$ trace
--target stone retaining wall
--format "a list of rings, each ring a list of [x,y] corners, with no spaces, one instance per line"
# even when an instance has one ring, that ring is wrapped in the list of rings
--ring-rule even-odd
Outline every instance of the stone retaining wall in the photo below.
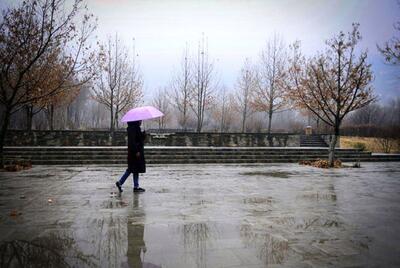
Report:
[[[160,134],[154,133],[148,133],[147,138],[146,145],[153,146],[213,146],[217,147],[221,146],[228,147],[247,146],[296,147],[300,146],[300,134],[273,133],[269,139],[267,134],[263,133],[203,133],[181,132],[179,133],[164,133]],[[127,144],[127,138],[126,131],[115,131],[114,140],[108,131],[34,131],[30,132],[19,130],[10,130],[7,134],[5,142],[6,146],[113,146],[123,146]]]

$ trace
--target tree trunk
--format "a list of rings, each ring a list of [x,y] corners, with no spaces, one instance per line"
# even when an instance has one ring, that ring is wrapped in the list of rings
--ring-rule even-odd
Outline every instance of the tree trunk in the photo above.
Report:
[[[187,120],[187,115],[186,115],[187,113],[186,108],[187,110],[186,105],[187,104],[184,104],[183,113],[183,119],[182,126],[185,132],[187,129],[187,122],[186,124]],[[185,101],[186,103],[186,100]]]
[[[67,118],[66,122],[67,120],[67,125],[68,129],[70,129],[71,130],[76,128],[74,123],[73,116],[74,111],[74,107],[71,107],[71,104],[68,104],[66,108],[67,110]]]
[[[54,105],[50,105],[49,110],[49,126],[50,130],[54,130]]]
[[[114,119],[113,108],[111,108],[110,117],[110,132],[112,133],[114,129]]]
[[[267,134],[270,135],[271,133],[272,116],[272,111],[270,110],[268,114],[269,122],[268,120],[268,125]]]
[[[119,128],[118,114],[117,110],[118,112],[119,107],[117,107],[115,112],[114,121],[114,128],[117,129]]]
[[[33,107],[28,105],[25,106],[26,116],[26,129],[27,131],[31,131],[32,129],[33,113]]]
[[[246,111],[244,111],[242,117],[243,115],[242,120],[242,131],[240,132],[244,133],[245,132],[246,122],[246,118],[247,116]]]
[[[198,121],[197,128],[197,132],[200,133],[201,131],[201,125],[200,121]]]
[[[203,118],[202,116],[204,115],[200,114],[198,117],[197,128],[197,132],[200,133],[202,129],[202,124]]]
[[[330,144],[329,151],[329,157],[328,159],[329,163],[329,167],[334,167],[335,153],[335,151],[337,140],[340,134],[339,131],[339,129],[335,129],[334,134],[332,137]]]
[[[74,125],[76,129],[80,129],[80,123],[79,116],[79,112],[78,108],[75,109],[74,118]]]
[[[4,167],[4,146],[5,138],[9,125],[11,114],[11,112],[7,107],[4,113],[4,120],[1,126],[0,135],[0,169],[3,169]]]
[[[225,121],[224,107],[223,105],[221,119],[220,129],[220,133],[222,133],[224,131]]]

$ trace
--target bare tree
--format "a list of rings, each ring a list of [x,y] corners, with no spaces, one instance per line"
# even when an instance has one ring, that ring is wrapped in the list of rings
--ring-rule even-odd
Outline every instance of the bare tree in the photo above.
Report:
[[[215,78],[214,75],[214,64],[209,58],[207,46],[203,36],[201,41],[198,46],[197,59],[193,66],[193,97],[190,106],[195,115],[197,119],[197,132],[201,132],[203,126],[205,115],[205,111],[210,108],[213,98],[213,90],[215,86],[213,83]]]
[[[371,65],[367,63],[367,52],[363,52],[357,57],[355,53],[355,48],[361,37],[357,24],[353,24],[353,28],[351,32],[346,35],[342,32],[326,42],[328,48],[324,53],[312,58],[307,63],[301,55],[299,51],[299,45],[295,43],[294,50],[294,55],[292,61],[292,66],[289,70],[289,76],[291,83],[288,88],[290,97],[296,106],[302,108],[306,108],[312,112],[324,122],[333,128],[333,135],[329,150],[329,164],[333,167],[335,148],[337,139],[340,134],[340,127],[343,120],[348,113],[363,107],[376,100],[371,85],[372,77]]]
[[[188,47],[186,47],[179,71],[175,76],[171,82],[171,86],[173,93],[170,97],[170,101],[174,107],[178,110],[178,122],[182,129],[187,130],[190,106],[190,104],[193,98],[193,91],[192,93],[193,84],[192,65],[191,65],[188,53]]]
[[[79,92],[72,102],[66,104],[67,116],[66,120],[70,123],[66,123],[73,126],[72,129],[79,129],[88,127],[88,119],[90,115],[91,111],[90,110],[90,106],[92,106],[92,102],[90,98],[91,90],[91,86],[88,84],[80,88]]]
[[[166,125],[168,122],[170,114],[170,102],[169,102],[167,93],[166,89],[159,88],[156,92],[153,98],[152,104],[157,108],[164,113],[164,116],[158,118],[158,125],[159,129],[165,129]]]
[[[261,54],[261,60],[258,73],[258,84],[255,90],[255,96],[252,102],[252,105],[256,111],[265,112],[268,114],[268,126],[267,130],[268,136],[271,132],[271,127],[273,114],[277,112],[281,112],[286,108],[287,104],[285,97],[285,90],[286,88],[284,84],[285,75],[287,67],[287,52],[283,40],[275,34],[273,39],[268,41],[266,46]]]
[[[394,150],[395,144],[399,145],[400,143],[400,96],[393,99],[382,108],[382,114],[379,120],[376,125],[379,125],[379,134],[377,138],[377,142],[385,153],[390,153],[393,148]],[[396,149],[400,150],[400,147]]]
[[[31,131],[33,127],[33,118],[34,116],[42,111],[43,107],[36,107],[38,106],[30,103],[23,106],[26,114],[26,129],[27,131]]]
[[[241,70],[238,78],[236,84],[235,105],[237,110],[241,116],[241,132],[246,132],[246,121],[253,111],[251,105],[252,100],[255,88],[257,84],[255,72],[249,60],[247,58]]]
[[[379,123],[383,118],[383,114],[382,107],[378,104],[373,103],[368,105],[367,105],[355,111],[349,117],[349,118],[353,125],[372,125],[379,124]]]
[[[264,126],[264,118],[262,114],[260,113],[255,113],[249,120],[247,124],[246,122],[247,127],[247,131],[251,132],[255,132],[260,133],[262,130]],[[273,146],[272,140],[269,136],[269,140],[270,146]]]
[[[26,104],[25,107],[27,111],[27,122],[28,130],[32,129],[33,116],[43,111],[47,114],[49,129],[54,130],[54,111],[64,105],[70,104],[79,93],[81,87],[85,85],[79,81],[77,76],[71,76],[67,79],[64,78],[64,75],[67,70],[65,64],[58,62],[58,58],[56,54],[54,60],[51,63],[51,70],[48,71],[47,76],[38,83],[34,84],[28,84],[25,86],[33,88],[37,87],[36,91],[53,91],[54,93]],[[38,75],[34,72],[38,70],[32,70],[33,74]],[[55,92],[54,88],[61,88]],[[62,85],[62,88],[59,86]]]
[[[41,105],[43,105],[43,110],[45,113],[47,118],[48,124],[50,130],[54,130],[54,118],[55,110],[59,108],[66,107],[68,107],[69,104],[73,102],[73,101],[78,95],[80,91],[80,87],[71,87],[71,89],[67,91],[61,92],[57,94],[52,96],[51,98],[47,98],[44,102],[41,102]]]
[[[132,62],[129,62],[129,58],[127,61],[125,72],[118,80],[118,84],[116,92],[115,103],[115,112],[114,116],[115,122],[115,127],[118,128],[119,126],[119,118],[120,114],[126,112],[133,107],[141,103],[143,96],[143,80],[139,70],[139,65],[137,65],[135,48],[133,48]]]
[[[389,106],[393,117],[392,118],[393,125],[395,125],[400,126],[400,96],[398,96],[394,98],[389,102]]]
[[[87,41],[95,26],[90,23],[92,16],[85,13],[78,28],[74,22],[83,8],[81,0],[75,0],[67,12],[65,0],[39,0],[37,1],[24,1],[17,7],[5,10],[0,25],[0,102],[4,107],[0,137],[0,168],[4,166],[3,152],[4,140],[10,121],[11,115],[21,109],[26,105],[51,96],[61,91],[69,89],[70,85],[65,86],[66,81],[70,81],[71,77],[76,77],[80,84],[87,82],[92,77],[92,72],[90,68]],[[63,68],[60,79],[49,88],[40,86],[50,78],[55,63]]]
[[[384,44],[382,47],[378,45],[377,46],[378,49],[384,57],[386,62],[395,65],[400,65],[400,40],[399,36],[400,32],[400,21],[397,21],[393,26],[396,32],[396,35],[386,42]],[[400,2],[397,3],[400,5]]]
[[[133,59],[131,62],[128,51],[116,34],[114,41],[109,36],[107,43],[99,46],[99,52],[97,60],[97,75],[92,90],[92,97],[98,102],[104,105],[110,112],[110,131],[112,134],[117,126],[118,128],[118,118],[120,113],[137,104],[142,100],[142,87],[143,83],[135,60],[135,51],[133,54]]]
[[[226,132],[230,130],[235,117],[234,104],[234,97],[232,93],[227,90],[226,86],[222,86],[219,90],[215,102],[213,106],[212,115],[216,124],[216,128],[220,132]]]

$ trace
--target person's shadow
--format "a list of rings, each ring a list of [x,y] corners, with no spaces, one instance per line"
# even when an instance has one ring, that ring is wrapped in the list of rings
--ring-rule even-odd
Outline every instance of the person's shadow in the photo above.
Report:
[[[133,195],[133,203],[132,208],[129,214],[131,220],[128,221],[127,231],[128,233],[128,247],[127,254],[129,267],[142,268],[162,268],[159,266],[155,265],[148,262],[144,262],[144,257],[147,250],[146,245],[144,239],[145,216],[145,212],[142,206],[141,201],[141,194],[135,193]]]

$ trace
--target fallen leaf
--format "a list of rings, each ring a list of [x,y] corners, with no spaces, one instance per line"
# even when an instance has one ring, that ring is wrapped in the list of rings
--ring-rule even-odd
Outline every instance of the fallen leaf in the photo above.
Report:
[[[11,217],[16,217],[23,214],[21,213],[23,212],[18,212],[18,211],[14,209],[14,210],[11,211],[10,214]]]

